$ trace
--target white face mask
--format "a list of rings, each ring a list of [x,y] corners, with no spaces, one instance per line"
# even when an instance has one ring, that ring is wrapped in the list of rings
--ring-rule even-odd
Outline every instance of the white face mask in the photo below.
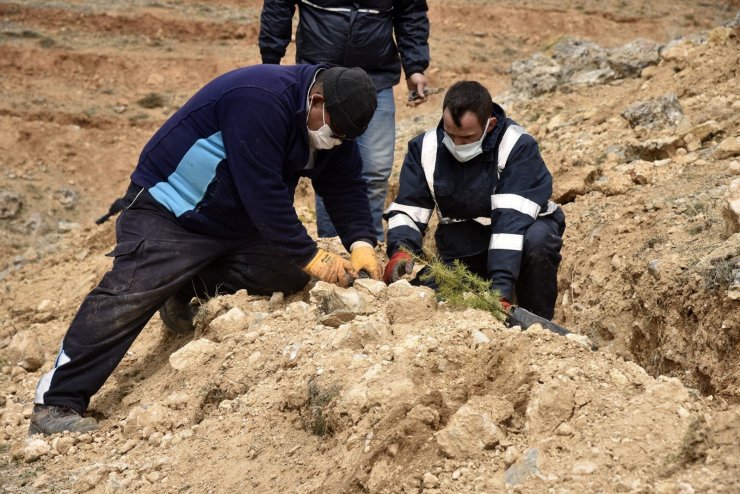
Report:
[[[334,137],[331,128],[325,123],[324,106],[322,102],[322,117],[323,125],[317,130],[308,129],[309,144],[312,149],[321,150],[330,149],[342,143],[341,139]],[[311,106],[313,97],[309,101],[309,112]],[[307,125],[308,123],[308,113],[307,115]]]
[[[482,144],[487,134],[488,122],[487,122],[482,135],[478,141],[471,143],[459,145],[456,145],[446,131],[443,139],[443,143],[456,160],[460,162],[466,162],[483,153]]]

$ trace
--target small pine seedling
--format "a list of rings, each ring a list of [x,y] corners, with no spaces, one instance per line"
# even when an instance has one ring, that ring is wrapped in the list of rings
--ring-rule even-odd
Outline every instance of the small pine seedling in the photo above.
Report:
[[[501,303],[501,296],[499,291],[492,288],[491,280],[486,280],[468,270],[465,265],[458,260],[454,261],[452,265],[446,264],[434,256],[428,256],[428,261],[414,254],[410,253],[416,263],[425,263],[429,268],[428,272],[421,275],[422,281],[433,280],[437,286],[437,298],[446,302],[449,306],[459,308],[473,308],[491,312],[499,321],[504,321],[508,315]]]

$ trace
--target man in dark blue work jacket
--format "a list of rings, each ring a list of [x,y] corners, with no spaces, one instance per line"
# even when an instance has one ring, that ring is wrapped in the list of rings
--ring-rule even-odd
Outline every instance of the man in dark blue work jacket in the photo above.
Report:
[[[361,270],[378,279],[382,276],[374,251],[375,239],[357,145],[354,139],[365,131],[377,104],[373,83],[362,69],[272,65],[247,67],[224,74],[204,86],[159,129],[143,149],[124,201],[126,206],[117,220],[113,267],[85,299],[64,338],[53,368],[38,383],[29,434],[96,429],[95,419],[82,417],[91,399],[114,370],[144,326],[158,309],[168,329],[177,332],[192,330],[191,298],[246,289],[251,294],[290,293],[302,290],[311,276],[347,287]],[[344,245],[351,253],[351,261],[317,248],[293,208],[293,196],[299,177],[309,177],[323,196]]]
[[[385,282],[390,283],[411,272],[413,261],[409,252],[421,253],[423,234],[435,209],[440,217],[435,236],[438,252],[444,262],[450,263],[458,259],[473,272],[492,282],[492,287],[500,292],[503,305],[507,308],[515,298],[519,305],[542,317],[552,319],[557,293],[557,274],[565,222],[563,211],[549,200],[552,192],[552,178],[541,156],[535,139],[505,115],[503,109],[493,102],[487,89],[475,81],[461,81],[449,88],[443,103],[443,117],[438,127],[411,140],[400,176],[399,193],[384,215],[388,222],[388,261],[384,275]],[[417,277],[415,282],[434,285]]]

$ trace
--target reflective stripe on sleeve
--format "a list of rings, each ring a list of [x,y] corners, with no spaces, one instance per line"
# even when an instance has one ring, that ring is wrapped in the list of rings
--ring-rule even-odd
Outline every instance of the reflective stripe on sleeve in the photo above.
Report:
[[[506,130],[499,145],[498,150],[497,172],[499,176],[503,171],[509,156],[519,138],[527,132],[520,126],[512,124]]]
[[[410,217],[405,214],[401,213],[396,215],[392,217],[388,220],[388,226],[389,230],[402,226],[407,226],[411,228],[420,233],[421,233],[418,227]]]
[[[524,236],[515,234],[492,234],[489,246],[489,250],[506,250],[523,251],[523,244]]]
[[[317,9],[335,12],[350,12],[353,10],[349,8],[339,7],[324,7],[313,3],[306,0],[301,0],[301,3],[308,5]],[[358,12],[368,13],[373,14],[377,14],[382,11],[375,9],[357,9]]]
[[[534,218],[538,216],[540,209],[539,205],[522,196],[514,194],[495,194],[491,196],[491,209],[512,209]]]
[[[551,214],[557,210],[558,209],[558,205],[552,201],[548,201],[547,206],[547,207],[544,211],[540,212],[539,216],[546,216]]]
[[[429,191],[436,205],[436,200],[434,188],[434,173],[436,165],[437,145],[436,129],[434,129],[426,132],[422,141],[421,157],[421,163],[425,176]]]
[[[428,223],[432,213],[432,209],[418,207],[405,205],[394,202],[386,209],[386,213],[397,211],[403,212],[416,222],[426,224]]]

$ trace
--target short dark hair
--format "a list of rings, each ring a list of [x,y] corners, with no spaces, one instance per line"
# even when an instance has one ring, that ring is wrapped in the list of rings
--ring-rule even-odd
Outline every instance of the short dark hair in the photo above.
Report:
[[[460,118],[467,112],[472,112],[477,118],[482,128],[484,128],[488,119],[492,116],[493,108],[492,98],[488,90],[482,85],[475,81],[459,81],[452,85],[446,93],[443,103],[443,111],[448,109],[455,124],[458,128],[461,124]]]

